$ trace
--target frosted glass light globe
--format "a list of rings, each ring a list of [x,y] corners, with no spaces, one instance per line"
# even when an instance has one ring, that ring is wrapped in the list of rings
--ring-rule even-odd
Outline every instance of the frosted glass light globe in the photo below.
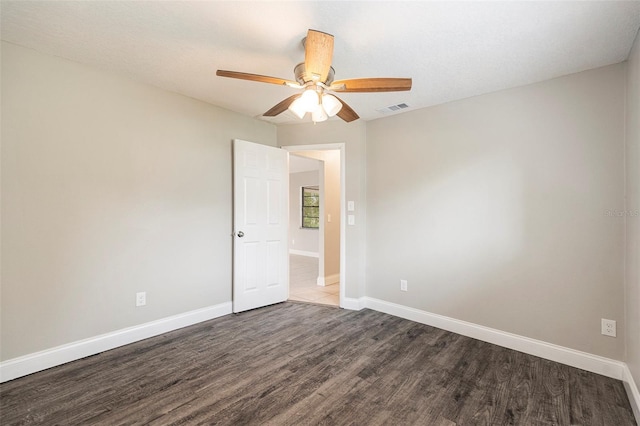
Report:
[[[327,114],[322,106],[323,105],[318,105],[316,109],[312,112],[312,121],[315,122],[320,122],[324,121],[328,119],[328,115]]]
[[[312,112],[316,110],[320,102],[319,96],[315,89],[306,89],[303,93],[299,99],[301,100],[301,104],[306,112]]]
[[[306,112],[307,112],[304,104],[302,101],[301,97],[300,97],[295,100],[289,105],[288,109],[292,112],[300,119],[301,119],[305,116]]]
[[[335,116],[342,108],[342,104],[335,96],[328,94],[323,94],[322,99],[322,104],[328,116],[331,117]]]

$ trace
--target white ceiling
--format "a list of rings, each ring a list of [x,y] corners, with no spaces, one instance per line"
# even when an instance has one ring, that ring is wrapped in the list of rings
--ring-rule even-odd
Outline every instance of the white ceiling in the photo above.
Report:
[[[335,35],[334,67],[337,79],[368,77],[413,77],[412,92],[386,93],[345,93],[340,96],[365,120],[383,117],[376,109],[403,102],[411,106],[407,111],[620,62],[626,59],[640,24],[640,1],[552,2],[340,2],[334,1],[278,2],[206,1],[179,2],[147,1],[1,1],[1,39],[43,52],[130,76],[134,79],[252,116],[259,116],[276,103],[294,93],[294,89],[267,84],[216,77],[215,69],[225,69],[293,79],[293,67],[305,58],[301,42],[309,27]],[[287,112],[269,121],[280,123],[299,121]]]

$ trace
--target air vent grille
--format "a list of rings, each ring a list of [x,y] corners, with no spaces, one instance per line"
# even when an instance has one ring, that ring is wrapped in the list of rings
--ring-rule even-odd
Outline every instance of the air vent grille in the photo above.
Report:
[[[385,114],[394,112],[409,108],[409,105],[405,103],[399,103],[401,104],[392,105],[385,107],[377,109],[377,111],[382,113]]]

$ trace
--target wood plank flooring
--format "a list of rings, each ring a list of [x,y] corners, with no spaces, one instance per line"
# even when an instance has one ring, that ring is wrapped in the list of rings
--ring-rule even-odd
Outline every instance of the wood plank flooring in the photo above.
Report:
[[[5,425],[39,424],[82,425],[179,425],[183,424],[232,425],[586,425],[622,426],[635,424],[622,382],[371,310],[349,311],[326,306],[288,302],[277,305],[212,320],[11,381],[0,385],[0,424]]]

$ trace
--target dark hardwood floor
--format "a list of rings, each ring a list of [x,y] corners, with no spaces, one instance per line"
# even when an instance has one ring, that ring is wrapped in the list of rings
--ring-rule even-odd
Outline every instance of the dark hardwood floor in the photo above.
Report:
[[[69,425],[171,424],[270,425],[591,425],[619,426],[635,424],[622,382],[406,320],[369,310],[355,312],[324,306],[289,302],[235,315],[226,316],[60,366],[0,385],[0,418],[2,425],[24,424]]]

